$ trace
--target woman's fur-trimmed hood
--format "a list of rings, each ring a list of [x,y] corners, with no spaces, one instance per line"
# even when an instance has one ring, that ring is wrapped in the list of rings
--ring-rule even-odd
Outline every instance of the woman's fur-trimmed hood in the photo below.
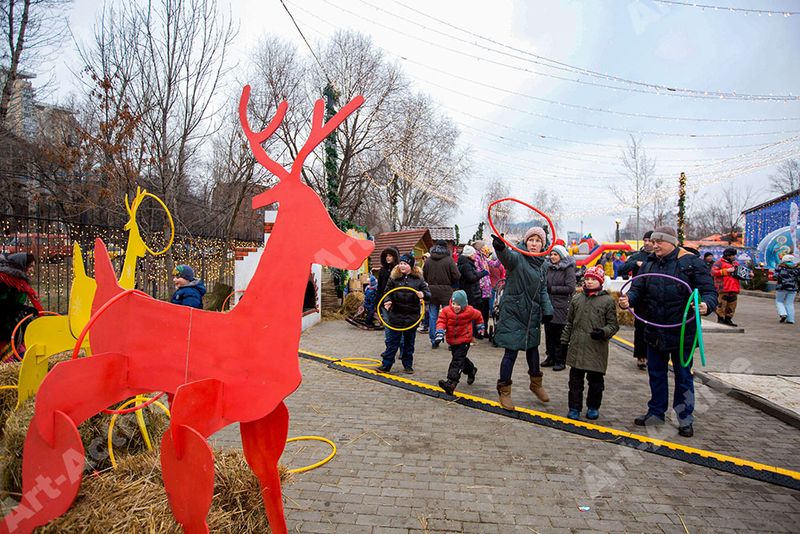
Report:
[[[415,265],[409,273],[408,276],[417,278],[422,279],[423,277],[423,271],[419,267]],[[391,279],[396,280],[401,278],[405,275],[400,271],[399,265],[393,268],[390,275]]]

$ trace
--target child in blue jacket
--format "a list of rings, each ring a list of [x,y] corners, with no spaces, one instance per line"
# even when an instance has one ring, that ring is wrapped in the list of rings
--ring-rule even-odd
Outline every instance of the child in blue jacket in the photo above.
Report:
[[[171,299],[171,303],[200,309],[204,309],[202,299],[206,291],[203,281],[196,278],[193,269],[187,265],[177,265],[173,271],[173,281],[176,287],[176,290]]]

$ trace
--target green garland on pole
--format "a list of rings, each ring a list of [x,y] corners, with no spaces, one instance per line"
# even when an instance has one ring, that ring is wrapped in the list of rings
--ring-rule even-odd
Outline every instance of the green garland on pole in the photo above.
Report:
[[[684,245],[685,235],[685,211],[686,189],[686,177],[684,172],[681,171],[679,181],[679,195],[678,204],[677,227],[677,237],[679,246]]]
[[[337,226],[340,224],[339,215],[340,200],[338,192],[340,184],[338,174],[338,161],[336,132],[334,131],[326,137],[324,144],[326,182],[327,188],[327,207],[331,218]],[[325,121],[327,122],[336,114],[336,110],[339,95],[329,82],[322,93],[325,98]]]

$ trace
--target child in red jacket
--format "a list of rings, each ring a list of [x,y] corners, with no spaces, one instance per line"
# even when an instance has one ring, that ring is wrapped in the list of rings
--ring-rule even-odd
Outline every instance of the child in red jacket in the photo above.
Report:
[[[450,305],[442,309],[438,318],[436,326],[437,330],[434,342],[437,346],[446,338],[452,356],[446,380],[441,380],[437,383],[447,394],[452,395],[459,381],[462,372],[467,375],[467,383],[471,385],[474,381],[477,369],[467,356],[473,337],[473,322],[480,336],[484,334],[485,328],[483,317],[480,311],[468,305],[466,293],[462,290],[453,291]]]

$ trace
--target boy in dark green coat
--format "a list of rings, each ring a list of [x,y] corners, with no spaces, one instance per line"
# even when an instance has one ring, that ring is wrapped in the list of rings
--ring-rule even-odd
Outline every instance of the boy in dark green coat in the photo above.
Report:
[[[607,369],[609,340],[619,329],[616,312],[616,306],[612,297],[602,289],[605,273],[602,267],[596,266],[587,270],[583,279],[583,292],[575,295],[571,301],[566,324],[561,339],[563,353],[567,354],[567,363],[570,367],[568,403],[569,407],[568,418],[579,419],[583,401],[584,376],[588,382],[587,407],[586,418],[593,420],[598,419],[604,385],[604,375]]]

